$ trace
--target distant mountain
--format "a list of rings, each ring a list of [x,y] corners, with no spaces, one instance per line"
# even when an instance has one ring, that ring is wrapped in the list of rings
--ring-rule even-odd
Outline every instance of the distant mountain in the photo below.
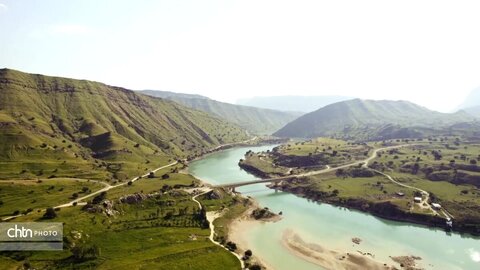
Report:
[[[337,96],[331,95],[333,96],[269,96],[246,98],[237,100],[237,104],[277,110],[288,111],[307,112],[311,112],[330,104],[346,100],[352,99],[352,97],[341,96]]]
[[[461,105],[458,106],[458,110],[462,110],[471,115],[475,117],[480,118],[480,87],[471,91],[470,93]]]
[[[239,127],[215,116],[188,108],[172,101],[146,96],[133,91],[96,82],[30,74],[8,69],[0,69],[0,178],[14,176],[23,178],[42,175],[125,179],[130,175],[135,175],[159,164],[166,164],[168,160],[197,154],[224,143],[245,140],[247,136],[246,132]]]
[[[249,106],[236,105],[213,100],[202,96],[160,91],[145,90],[140,92],[147,95],[169,99],[189,107],[215,115],[240,126],[255,134],[270,134],[282,127],[291,121],[299,117],[302,113],[294,112],[288,112],[257,108]]]
[[[480,105],[476,106],[475,106],[463,109],[462,111],[466,112],[468,114],[477,118],[480,118]]]
[[[153,90],[142,90],[141,93],[156,97],[164,98],[169,99],[176,99],[174,98],[183,99],[191,99],[189,98],[198,99],[210,99],[208,97],[196,94],[190,94],[173,92],[169,91]]]
[[[410,137],[418,136],[425,132],[431,131],[437,128],[446,126],[462,122],[473,121],[474,118],[463,112],[459,112],[454,114],[449,114],[432,111],[407,101],[395,101],[383,100],[379,101],[354,99],[340,102],[329,105],[300,117],[273,134],[282,137],[306,137],[329,136],[346,137],[359,140]]]

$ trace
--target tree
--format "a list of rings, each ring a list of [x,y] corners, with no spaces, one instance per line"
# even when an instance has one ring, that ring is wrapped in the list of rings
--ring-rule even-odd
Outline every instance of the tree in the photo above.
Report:
[[[104,191],[102,192],[98,195],[93,198],[92,203],[94,204],[98,204],[102,202],[106,197],[106,194],[108,194]]]
[[[162,179],[165,179],[163,180],[170,178],[169,174],[166,173],[162,175]]]
[[[253,255],[252,251],[250,250],[246,250],[245,252],[245,256],[250,257]]]
[[[227,242],[225,246],[226,246],[227,249],[233,252],[234,251],[237,249],[237,245],[233,242],[229,241],[230,242]]]
[[[477,160],[473,159],[471,159],[470,162],[471,165],[476,165],[477,164]]]
[[[48,207],[50,208],[47,208],[45,214],[44,213],[43,218],[48,219],[52,219],[56,217],[57,217],[57,215],[55,211],[52,207]]]

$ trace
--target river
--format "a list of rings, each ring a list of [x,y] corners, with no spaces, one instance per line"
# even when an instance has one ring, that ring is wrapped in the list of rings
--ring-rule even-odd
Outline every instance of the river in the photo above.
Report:
[[[354,253],[358,250],[374,254],[377,261],[393,264],[389,256],[395,256],[414,255],[423,258],[419,262],[420,266],[426,269],[443,269],[447,270],[464,269],[472,270],[480,269],[480,242],[478,238],[462,235],[456,233],[448,234],[443,229],[433,229],[412,224],[390,221],[378,218],[366,213],[325,204],[318,204],[285,192],[277,192],[268,188],[263,184],[257,184],[236,189],[241,193],[253,197],[261,206],[270,208],[274,212],[283,212],[283,217],[281,221],[274,223],[259,223],[247,231],[244,236],[249,248],[253,253],[275,269],[280,270],[302,269],[308,270],[321,268],[290,253],[281,243],[283,232],[287,229],[291,229],[308,242],[316,243],[334,250],[350,252]],[[204,158],[190,163],[189,172],[196,177],[212,184],[219,184],[251,180],[257,178],[239,168],[238,162],[248,150],[258,152],[273,148],[275,146],[253,146],[234,148],[211,154]],[[361,245],[354,245],[351,240],[354,236],[362,239]]]

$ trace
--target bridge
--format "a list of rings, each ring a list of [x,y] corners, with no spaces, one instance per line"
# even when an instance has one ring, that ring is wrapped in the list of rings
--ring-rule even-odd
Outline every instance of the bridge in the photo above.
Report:
[[[363,160],[357,161],[351,163],[338,166],[333,168],[326,164],[326,168],[324,169],[298,174],[271,178],[264,179],[260,179],[249,181],[234,182],[226,184],[217,185],[213,187],[216,187],[230,189],[234,192],[236,187],[251,185],[261,183],[274,183],[279,182],[285,180],[289,180],[300,177],[307,177],[334,171],[340,169],[359,165],[367,168],[369,162],[377,156],[377,152],[407,146],[418,145],[416,144],[406,144],[402,145],[398,145],[374,149],[372,154],[367,158]]]
[[[234,182],[232,183],[217,185],[213,187],[232,189],[234,190],[237,187],[262,183],[272,183],[279,182],[283,180],[289,180],[297,177],[299,176],[293,175],[290,175],[286,176],[278,177],[276,178],[260,179],[249,181]]]

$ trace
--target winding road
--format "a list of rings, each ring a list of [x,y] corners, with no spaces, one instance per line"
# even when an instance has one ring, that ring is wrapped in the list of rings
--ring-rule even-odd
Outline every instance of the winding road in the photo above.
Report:
[[[215,228],[214,223],[213,225],[214,220],[221,216],[221,213],[217,211],[208,211],[210,212],[206,212],[206,217],[209,223],[210,232],[209,239],[210,241],[218,246],[219,246],[233,254],[240,262],[241,266],[241,270],[245,268],[245,264],[240,255],[236,253],[231,251],[218,242],[214,240]],[[201,210],[203,207],[201,203],[196,198],[207,193],[211,191],[213,189],[207,188],[200,193],[192,197],[192,200],[197,203],[197,204]]]

